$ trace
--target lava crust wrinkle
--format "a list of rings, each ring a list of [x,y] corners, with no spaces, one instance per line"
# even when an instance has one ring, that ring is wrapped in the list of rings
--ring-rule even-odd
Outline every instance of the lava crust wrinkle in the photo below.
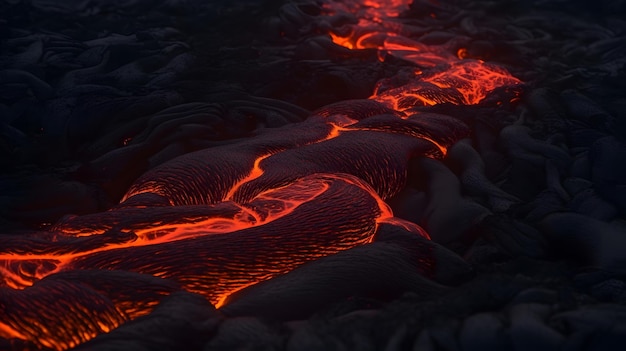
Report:
[[[219,308],[233,292],[286,273],[308,262],[371,242],[379,224],[394,218],[384,200],[399,192],[406,182],[407,164],[414,157],[442,157],[449,144],[468,133],[461,121],[452,122],[451,117],[431,115],[419,122],[419,115],[406,119],[390,114],[369,116],[362,108],[370,104],[355,104],[355,118],[345,114],[323,116],[315,114],[302,123],[267,132],[238,144],[199,151],[173,160],[139,178],[121,204],[105,212],[64,218],[47,233],[37,233],[5,241],[0,252],[4,274],[0,297],[0,311],[9,317],[1,326],[0,335],[39,348],[67,349],[108,331],[137,316],[149,313],[161,297],[179,289],[200,294]],[[102,302],[102,308],[90,311],[89,318],[94,324],[78,334],[72,332],[75,319],[49,320],[56,328],[40,319],[42,309],[55,316],[64,316],[62,309],[71,304],[76,295]],[[101,285],[112,284],[127,272],[161,280],[140,279],[136,291],[161,291],[129,312],[127,299],[113,298]],[[56,292],[56,303],[43,306],[31,303],[29,297],[49,288]],[[102,282],[75,278],[89,274],[80,272],[113,272],[98,274]],[[83,316],[81,299],[70,309]],[[413,225],[414,235],[428,237],[425,232]]]

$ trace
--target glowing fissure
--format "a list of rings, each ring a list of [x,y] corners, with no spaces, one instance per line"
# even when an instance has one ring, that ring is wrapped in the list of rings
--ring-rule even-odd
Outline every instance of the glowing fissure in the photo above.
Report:
[[[263,174],[263,171],[259,164],[265,159],[271,156],[271,153],[263,156],[259,157],[254,161],[253,166],[249,174],[241,180],[235,184],[225,196],[224,200],[232,200],[233,196],[237,190],[241,187],[241,185],[246,183],[259,177]]]
[[[301,123],[267,131],[240,143],[197,151],[168,161],[137,178],[118,206],[104,212],[64,218],[48,231],[8,237],[0,245],[0,315],[8,317],[0,322],[0,338],[20,340],[29,348],[68,349],[113,329],[127,321],[150,312],[163,296],[180,289],[201,294],[220,308],[232,293],[289,271],[313,260],[371,242],[380,224],[395,225],[428,239],[428,234],[416,224],[395,218],[385,200],[397,194],[406,184],[408,161],[415,157],[443,157],[450,145],[469,134],[467,126],[452,117],[412,111],[414,107],[447,103],[475,105],[497,88],[520,84],[505,69],[481,61],[465,59],[461,49],[456,56],[451,46],[427,46],[404,36],[404,26],[396,17],[407,9],[407,0],[373,1],[329,2],[323,7],[329,16],[340,11],[352,13],[359,22],[329,33],[334,42],[350,49],[377,49],[381,60],[389,54],[416,65],[413,76],[380,81],[370,99],[345,101],[322,107]],[[434,266],[427,256],[421,260],[425,273]]]

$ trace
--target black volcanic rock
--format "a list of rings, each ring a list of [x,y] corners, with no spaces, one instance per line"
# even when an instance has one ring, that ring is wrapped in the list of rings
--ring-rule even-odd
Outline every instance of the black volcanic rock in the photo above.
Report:
[[[390,202],[395,215],[427,227],[449,265],[436,268],[446,292],[426,298],[423,288],[441,289],[412,269],[420,266],[410,242],[388,233],[378,241],[313,263],[278,278],[241,291],[237,314],[259,317],[227,317],[197,295],[179,292],[161,301],[155,310],[85,344],[80,349],[116,350],[239,349],[356,349],[360,350],[435,349],[485,350],[619,349],[625,336],[624,249],[626,99],[626,23],[626,1],[505,0],[439,1],[415,0],[399,17],[409,36],[423,43],[449,45],[450,54],[500,64],[525,83],[523,92],[497,92],[480,106],[424,106],[410,111],[414,120],[442,113],[471,127],[466,139],[450,148],[444,161],[414,159],[407,171],[407,185]],[[233,144],[304,119],[310,111],[341,100],[367,98],[381,79],[416,70],[411,64],[389,55],[380,63],[376,49],[352,50],[333,44],[328,32],[347,34],[358,19],[347,11],[326,15],[323,1],[294,0],[242,1],[104,1],[0,0],[0,247],[19,250],[35,230],[44,232],[64,214],[92,214],[113,208],[133,181],[143,174],[189,152]],[[70,302],[87,308],[76,313],[106,313],[125,322],[111,301],[144,284],[177,291],[178,284],[124,272],[65,272],[49,277],[24,290],[43,309],[64,308],[69,292],[82,296]],[[126,206],[165,205],[165,200],[139,194]],[[135,234],[110,232],[88,245],[132,239]],[[0,349],[23,349],[28,346],[2,336]],[[379,130],[386,117],[379,117],[362,124]],[[269,317],[304,319],[285,323]],[[375,137],[363,144],[382,147]],[[15,303],[0,303],[0,308],[17,308]],[[106,297],[117,283],[125,287]],[[65,246],[64,237],[53,245]]]

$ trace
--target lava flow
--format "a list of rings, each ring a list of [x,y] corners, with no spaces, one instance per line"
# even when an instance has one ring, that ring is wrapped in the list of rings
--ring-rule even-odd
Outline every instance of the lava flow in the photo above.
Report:
[[[380,223],[399,225],[427,238],[427,234],[416,225],[395,218],[384,201],[400,192],[406,184],[409,160],[416,157],[442,158],[450,145],[469,134],[467,126],[452,117],[427,113],[411,113],[412,107],[444,103],[476,104],[496,88],[520,83],[505,70],[480,61],[460,59],[442,47],[431,48],[405,37],[401,23],[393,19],[406,9],[406,1],[366,1],[362,4],[353,1],[326,4],[327,12],[348,11],[359,17],[358,23],[330,34],[336,43],[352,49],[372,48],[414,63],[417,69],[399,86],[395,78],[380,82],[373,96],[368,100],[345,101],[316,110],[305,122],[263,132],[245,141],[198,151],[178,157],[141,175],[129,189],[119,205],[104,212],[63,218],[48,231],[6,237],[0,244],[0,337],[23,348],[64,350],[78,345],[127,321],[150,312],[162,297],[181,289],[202,295],[219,308],[230,295],[246,287],[288,272],[310,261],[370,242]]]
[[[353,14],[358,20],[357,24],[344,26],[331,35],[333,42],[349,49],[377,49],[381,62],[388,55],[413,63],[418,67],[409,74],[405,73],[379,82],[371,99],[384,103],[395,110],[402,111],[418,106],[430,106],[445,103],[468,105],[478,104],[494,90],[503,87],[514,87],[522,83],[503,68],[478,60],[464,58],[465,49],[458,46],[455,40],[439,45],[427,45],[404,35],[409,32],[398,18],[401,13],[408,10],[409,1],[401,0],[362,1],[354,0],[326,3],[325,8],[329,15],[345,12]]]
[[[408,160],[418,156],[442,157],[446,147],[469,133],[466,126],[450,117],[426,114],[398,117],[378,102],[364,100],[343,102],[321,109],[304,122],[268,132],[240,143],[198,151],[172,160],[146,173],[137,180],[120,204],[106,212],[63,218],[48,232],[6,238],[0,248],[3,275],[0,290],[0,312],[9,317],[0,323],[0,336],[33,344],[35,348],[67,349],[114,328],[123,322],[150,312],[159,299],[178,288],[203,295],[218,307],[235,291],[285,273],[307,262],[371,241],[379,223],[392,223],[428,237],[418,226],[395,219],[384,201],[401,190],[406,181]],[[90,279],[94,272],[131,272],[137,284],[130,284],[131,289],[113,297],[102,285],[114,285],[119,276],[100,273],[98,281]],[[44,307],[30,301],[45,289],[54,291],[59,300]],[[89,310],[87,300],[104,294],[109,302],[100,309]],[[90,323],[75,328],[80,319],[68,319],[68,303],[70,314],[89,316]],[[77,295],[86,297],[75,304],[62,298]],[[137,296],[148,296],[140,303],[136,302]]]

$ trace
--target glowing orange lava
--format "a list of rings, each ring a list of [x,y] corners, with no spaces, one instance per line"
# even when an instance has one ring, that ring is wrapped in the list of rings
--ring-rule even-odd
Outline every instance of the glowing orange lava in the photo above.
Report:
[[[218,307],[234,292],[289,271],[312,260],[370,242],[380,223],[392,223],[427,238],[427,234],[417,225],[395,219],[384,200],[400,192],[406,181],[408,160],[415,155],[441,157],[450,143],[468,134],[466,127],[440,116],[396,116],[380,103],[365,100],[333,105],[319,111],[305,122],[280,129],[237,144],[203,150],[166,163],[142,176],[119,205],[105,212],[63,218],[50,231],[6,237],[0,246],[0,313],[10,317],[0,325],[0,338],[21,340],[35,348],[68,349],[114,328],[127,320],[149,313],[162,297],[179,288],[201,294]],[[152,292],[151,299],[129,301],[128,292],[102,310],[89,311],[93,323],[78,336],[73,325],[80,321],[66,318],[66,304],[72,305],[71,313],[86,314],[88,302],[73,305],[62,299],[78,294],[94,301],[109,295],[109,290],[98,290],[102,282],[92,283],[79,272],[132,272],[176,283],[175,287],[160,288],[160,281],[133,287],[133,293],[142,296],[144,288]],[[50,303],[45,308],[29,302],[50,287],[58,290],[57,303]],[[210,198],[195,194],[201,182],[211,185],[214,192]],[[246,151],[254,151],[257,157],[236,159]],[[228,167],[235,159],[243,162],[241,167]],[[75,272],[79,276],[68,283],[66,275]],[[198,166],[182,167],[184,163]]]
[[[466,59],[463,50],[446,46],[428,46],[408,37],[402,22],[395,19],[407,8],[407,0],[327,2],[323,7],[329,16],[343,11],[352,14],[358,22],[330,33],[334,43],[356,50],[372,49],[413,63],[417,67],[410,77],[380,81],[371,99],[346,101],[318,109],[304,122],[265,132],[245,141],[193,152],[167,162],[141,175],[129,189],[119,205],[105,212],[63,218],[48,231],[4,236],[0,248],[0,337],[24,349],[68,349],[109,331],[134,318],[149,313],[164,296],[181,289],[202,295],[220,308],[231,294],[254,284],[288,272],[308,262],[372,241],[379,225],[392,224],[428,238],[428,234],[416,224],[395,218],[385,200],[399,193],[406,184],[409,160],[415,157],[443,157],[450,145],[469,134],[467,126],[451,117],[427,113],[411,114],[412,107],[446,103],[476,105],[495,89],[521,83],[504,69],[481,61]]]
[[[341,28],[341,34],[331,32],[330,35],[334,43],[352,50],[357,49],[378,49],[380,58],[390,55],[413,63],[419,68],[409,82],[387,86],[383,89],[380,83],[371,98],[399,111],[404,111],[416,106],[430,106],[445,103],[472,105],[480,103],[485,97],[497,88],[520,85],[521,81],[513,76],[503,68],[477,60],[466,59],[466,50],[449,45],[431,46],[404,36],[404,27],[396,17],[402,12],[408,9],[409,0],[358,1],[329,2],[325,7],[328,13],[348,12],[358,17],[358,23]],[[423,69],[427,69],[430,74],[424,74]]]

